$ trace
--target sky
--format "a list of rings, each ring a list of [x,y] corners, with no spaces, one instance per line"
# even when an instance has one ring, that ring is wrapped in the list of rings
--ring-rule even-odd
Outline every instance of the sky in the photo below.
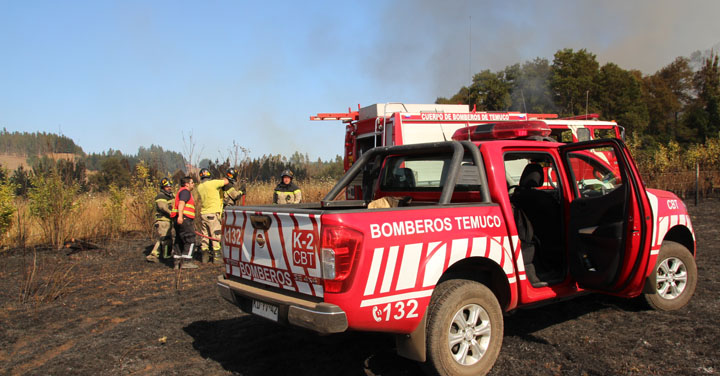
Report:
[[[130,155],[153,144],[185,154],[194,149],[194,158],[225,159],[234,143],[249,150],[252,159],[267,154],[307,153],[310,158],[328,160],[343,152],[344,126],[340,121],[309,121],[309,116],[321,112],[344,112],[351,108],[385,102],[432,103],[440,96],[449,97],[471,81],[471,75],[486,69],[494,71],[539,57],[550,60],[560,48],[587,49],[602,64],[610,62],[651,75],[677,58],[720,46],[720,1],[713,0],[493,1],[369,0],[353,1],[135,0],[110,1],[0,0],[0,127],[9,131],[58,133],[71,138],[87,153],[118,150]]]

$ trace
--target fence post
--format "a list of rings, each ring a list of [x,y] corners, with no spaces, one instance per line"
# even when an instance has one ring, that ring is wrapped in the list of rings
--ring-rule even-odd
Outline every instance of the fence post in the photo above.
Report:
[[[699,188],[699,161],[696,161],[696,165],[695,184],[695,206],[699,205],[698,204]]]

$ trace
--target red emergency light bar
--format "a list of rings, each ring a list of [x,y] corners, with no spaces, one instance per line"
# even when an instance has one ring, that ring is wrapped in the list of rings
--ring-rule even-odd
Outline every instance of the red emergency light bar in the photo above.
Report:
[[[452,139],[460,141],[467,140],[477,141],[495,139],[511,139],[524,138],[534,136],[538,136],[545,137],[550,135],[551,130],[545,122],[541,121],[514,121],[514,122],[488,123],[459,129],[453,134]]]

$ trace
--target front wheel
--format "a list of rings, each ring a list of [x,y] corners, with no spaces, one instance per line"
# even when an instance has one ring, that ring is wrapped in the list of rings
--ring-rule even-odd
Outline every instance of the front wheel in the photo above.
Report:
[[[427,330],[427,364],[429,373],[441,375],[483,375],[490,371],[499,354],[503,337],[503,318],[500,306],[493,292],[483,284],[468,280],[449,280],[437,285],[430,302]]]
[[[678,243],[670,241],[664,241],[660,250],[654,271],[647,279],[644,291],[644,298],[651,307],[657,310],[668,311],[680,309],[688,303],[694,293],[697,282],[697,267],[694,258],[688,249]]]

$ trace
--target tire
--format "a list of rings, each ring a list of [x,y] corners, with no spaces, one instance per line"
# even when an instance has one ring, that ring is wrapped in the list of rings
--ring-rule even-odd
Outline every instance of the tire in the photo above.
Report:
[[[654,309],[664,311],[670,311],[679,309],[687,305],[694,293],[697,282],[697,267],[694,258],[688,249],[679,243],[668,241],[663,241],[653,273],[647,278],[644,291],[644,297],[647,303]]]
[[[498,357],[503,339],[503,317],[501,308],[493,292],[483,284],[469,280],[456,279],[446,281],[437,286],[432,296],[428,314],[426,345],[427,357],[426,370],[429,374],[446,375],[483,375],[489,372]]]

